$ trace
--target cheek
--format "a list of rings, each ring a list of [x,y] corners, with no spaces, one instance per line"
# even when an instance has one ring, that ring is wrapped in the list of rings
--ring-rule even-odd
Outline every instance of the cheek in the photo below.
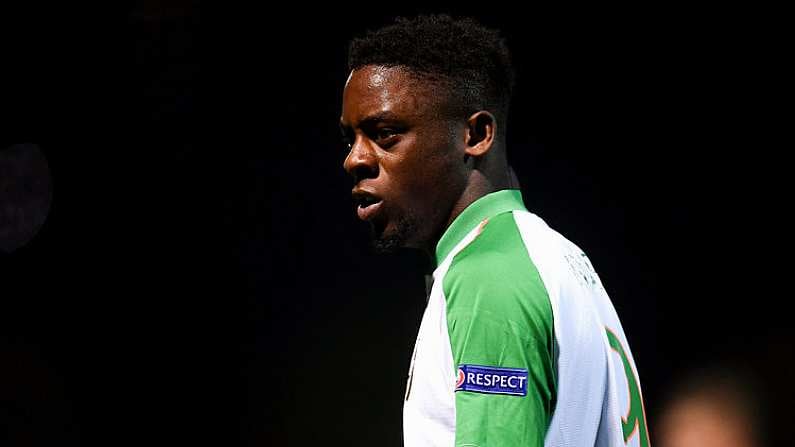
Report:
[[[457,147],[457,140],[445,128],[445,131],[429,132],[426,137],[422,139],[423,144],[417,148],[415,152],[416,156],[416,169],[421,170],[439,181],[448,181],[462,173],[461,168],[464,167],[463,160],[463,148]]]
[[[461,193],[466,182],[466,176],[460,167],[461,163],[457,163],[450,157],[437,157],[430,157],[417,164],[413,170],[407,173],[411,180],[407,185],[406,192],[413,208],[420,214],[427,217],[440,213],[446,213],[447,205],[451,205]]]
[[[407,143],[414,143],[403,152],[395,154],[384,154],[382,167],[393,192],[400,196],[407,205],[414,209],[432,207],[438,207],[440,203],[448,200],[461,190],[466,181],[466,172],[463,156],[457,157],[458,152],[450,135],[430,134],[418,135],[415,140]]]

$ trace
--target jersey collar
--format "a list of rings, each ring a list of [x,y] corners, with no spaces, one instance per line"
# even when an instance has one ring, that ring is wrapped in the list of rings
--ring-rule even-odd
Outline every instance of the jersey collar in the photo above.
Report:
[[[436,262],[439,266],[446,258],[457,244],[471,231],[484,220],[495,216],[504,212],[516,210],[526,210],[520,190],[516,189],[507,189],[490,193],[481,197],[465,208],[463,212],[457,216],[441,237],[436,246]]]

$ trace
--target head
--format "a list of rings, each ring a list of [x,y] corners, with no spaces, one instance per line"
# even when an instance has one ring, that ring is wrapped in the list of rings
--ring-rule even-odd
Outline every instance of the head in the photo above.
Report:
[[[717,446],[726,447],[753,447],[761,444],[763,431],[761,424],[764,420],[761,413],[765,407],[759,399],[754,381],[739,370],[731,367],[724,367],[693,372],[691,376],[677,384],[673,390],[659,418],[657,432],[658,444],[667,447],[688,447],[692,446],[705,447]]]
[[[396,23],[351,42],[349,54],[350,74],[344,89],[341,122],[343,134],[350,150],[343,167],[354,179],[354,197],[359,217],[371,222],[376,248],[386,251],[401,247],[414,247],[431,251],[444,230],[464,207],[482,195],[505,186],[509,179],[504,143],[513,76],[508,50],[496,31],[487,29],[469,19],[455,20],[446,16],[427,16],[408,20],[399,18]]]

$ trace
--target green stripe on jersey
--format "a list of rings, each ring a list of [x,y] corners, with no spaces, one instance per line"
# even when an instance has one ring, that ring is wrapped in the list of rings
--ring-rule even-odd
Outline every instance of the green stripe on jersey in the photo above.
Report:
[[[435,253],[437,265],[441,265],[456,245],[472,230],[485,219],[492,217],[507,211],[518,210],[526,210],[522,200],[521,190],[508,189],[490,193],[480,198],[466,207],[464,211],[459,214],[445,231],[437,244]]]
[[[502,191],[484,197],[474,204],[476,208],[471,217],[489,217],[488,222],[478,236],[455,256],[443,280],[443,287],[446,299],[448,331],[455,365],[470,364],[498,367],[524,368],[528,370],[527,396],[517,396],[456,391],[456,445],[499,446],[505,445],[542,446],[555,401],[555,383],[553,363],[553,323],[551,303],[538,271],[529,257],[510,209],[524,209],[518,192]],[[471,230],[478,224],[464,219],[453,223]]]

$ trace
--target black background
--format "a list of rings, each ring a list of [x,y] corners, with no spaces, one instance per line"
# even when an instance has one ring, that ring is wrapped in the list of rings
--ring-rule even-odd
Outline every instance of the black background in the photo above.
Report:
[[[788,148],[777,84],[782,63],[773,13],[718,10],[553,9],[544,7],[417,8],[346,4],[323,10],[300,4],[288,11],[240,5],[217,8],[191,1],[143,2],[112,8],[31,3],[4,11],[1,147],[24,142],[37,143],[48,157],[54,186],[51,216],[34,240],[16,252],[0,255],[0,418],[4,445],[129,445],[212,441],[228,445],[400,445],[402,399],[409,357],[424,305],[423,260],[414,252],[379,257],[369,252],[366,229],[354,216],[338,126],[348,40],[397,16],[432,10],[472,15],[505,32],[520,78],[509,125],[509,150],[527,206],[588,253],[619,312],[639,369],[651,431],[673,384],[690,370],[710,366],[751,374],[765,409],[762,419],[771,442],[787,442],[786,426],[792,414],[795,337],[786,303],[791,295],[786,237],[786,168],[770,156]]]

